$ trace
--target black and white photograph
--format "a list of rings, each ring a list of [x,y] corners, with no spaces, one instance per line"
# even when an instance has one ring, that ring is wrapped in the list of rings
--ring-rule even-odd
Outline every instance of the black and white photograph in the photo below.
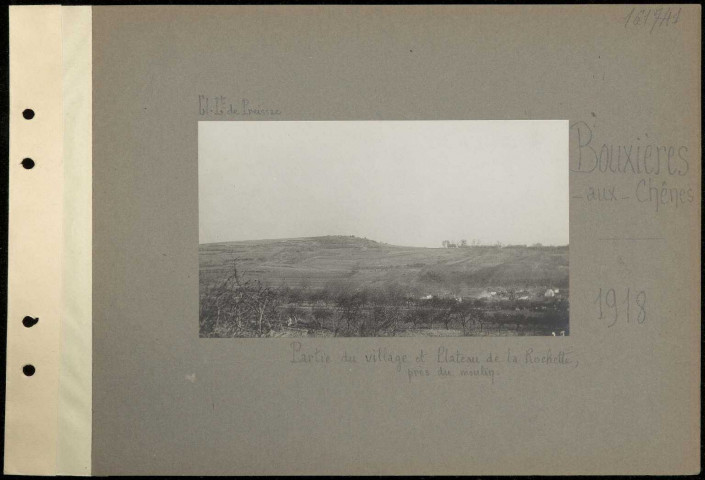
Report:
[[[569,336],[569,237],[568,122],[560,120],[447,121],[202,121],[198,123],[199,239],[199,335],[204,338],[351,337]]]

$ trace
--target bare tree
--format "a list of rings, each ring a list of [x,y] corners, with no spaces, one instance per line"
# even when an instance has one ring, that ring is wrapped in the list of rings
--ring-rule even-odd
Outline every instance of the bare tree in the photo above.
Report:
[[[249,294],[250,298],[250,307],[253,311],[257,322],[258,333],[261,337],[264,332],[263,328],[266,321],[269,327],[270,325],[269,321],[275,317],[276,313],[276,306],[278,298],[277,294],[270,288],[262,285],[257,281],[255,286]]]
[[[365,295],[361,292],[355,292],[343,291],[338,296],[336,303],[340,311],[340,321],[345,321],[347,329],[350,329],[351,325],[354,325],[358,318],[365,302]],[[339,323],[337,320],[334,325],[334,335],[337,336],[339,329]]]
[[[220,337],[245,336],[248,332],[261,336],[265,333],[265,326],[271,327],[277,316],[276,308],[279,302],[280,296],[276,290],[268,286],[263,285],[260,281],[244,280],[240,277],[237,267],[237,259],[233,259],[231,269],[223,281],[207,289],[201,297],[201,328],[206,334]]]

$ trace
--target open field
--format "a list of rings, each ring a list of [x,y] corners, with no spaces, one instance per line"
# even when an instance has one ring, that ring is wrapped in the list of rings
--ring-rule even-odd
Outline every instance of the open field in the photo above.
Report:
[[[199,246],[201,313],[201,336],[391,336],[534,335],[568,334],[568,247],[478,246],[459,248],[430,248],[395,246],[355,237],[330,236],[324,237],[203,244]]]

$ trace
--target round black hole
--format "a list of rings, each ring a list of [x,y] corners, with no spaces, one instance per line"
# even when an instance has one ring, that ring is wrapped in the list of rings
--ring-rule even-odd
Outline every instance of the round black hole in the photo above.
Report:
[[[30,328],[38,323],[39,319],[38,318],[34,318],[30,316],[25,316],[22,321],[23,324],[26,328]]]
[[[24,158],[21,163],[24,168],[27,169],[31,169],[35,166],[35,162],[30,158]]]
[[[28,120],[30,120],[35,117],[35,112],[31,109],[25,109],[22,113],[23,117]]]
[[[22,369],[24,374],[27,376],[33,376],[35,372],[35,368],[33,365],[29,364],[25,365],[24,365]]]

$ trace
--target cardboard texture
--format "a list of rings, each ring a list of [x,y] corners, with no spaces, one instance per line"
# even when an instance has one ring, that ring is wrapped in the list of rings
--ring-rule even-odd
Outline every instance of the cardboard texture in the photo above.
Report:
[[[360,474],[514,475],[523,474],[692,474],[700,471],[700,216],[701,210],[700,5],[592,6],[384,6],[92,7],[92,420],[91,471],[93,475]],[[331,355],[332,363],[292,363],[292,339],[199,339],[198,121],[351,120],[466,120],[569,120],[570,179],[570,336],[560,337],[360,338],[303,338],[301,348]],[[441,347],[498,358],[495,381],[454,376],[411,379],[393,364],[341,363],[338,356],[382,349],[415,357],[422,349],[432,358]],[[203,100],[242,106],[247,115],[203,111]],[[547,355],[548,350],[571,357],[567,365],[530,362],[531,355]],[[8,347],[8,397],[20,379],[12,380],[14,355]],[[19,253],[11,219],[11,268]],[[8,404],[8,428],[14,418]]]
[[[681,11],[678,23],[653,28],[624,23],[633,6],[363,7],[94,7],[94,391],[93,468],[94,474],[669,474],[698,472],[700,133],[700,7],[673,5]],[[199,115],[199,95],[217,96],[282,113],[275,116],[250,116],[243,120],[570,119],[571,169],[587,169],[587,133],[593,148],[654,144],[687,149],[687,175],[651,174],[599,172],[571,174],[570,235],[571,336],[563,338],[466,338],[450,344],[472,350],[571,348],[580,364],[575,370],[508,369],[496,384],[438,380],[411,384],[392,369],[300,368],[290,364],[289,340],[198,339],[197,121],[223,118]],[[648,320],[642,324],[599,320],[595,300],[600,290],[618,290],[622,302],[627,289],[647,292]],[[412,352],[422,347],[438,348],[439,340],[397,339],[304,339],[305,345],[335,351],[384,347]],[[659,186],[692,188],[693,203],[660,207],[635,199],[638,182],[651,176]],[[588,188],[613,188],[633,198],[617,201],[587,201]]]

